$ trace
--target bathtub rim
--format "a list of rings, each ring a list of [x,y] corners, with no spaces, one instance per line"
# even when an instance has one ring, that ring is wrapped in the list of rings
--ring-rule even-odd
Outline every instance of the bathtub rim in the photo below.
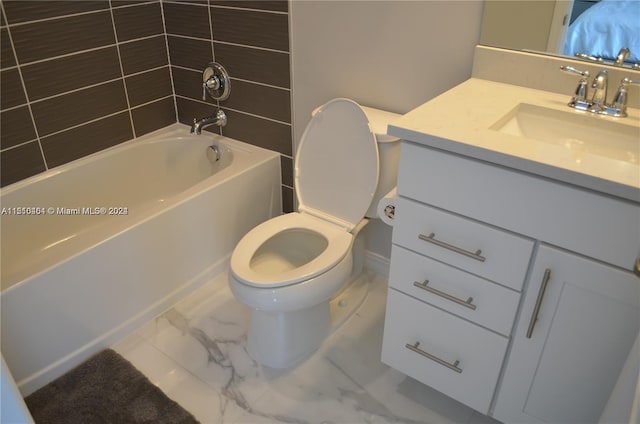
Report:
[[[200,181],[183,191],[169,198],[172,201],[162,205],[153,206],[138,215],[133,215],[136,219],[127,216],[121,224],[111,224],[116,228],[114,232],[98,231],[85,246],[60,260],[37,271],[18,281],[11,282],[6,289],[0,273],[0,296],[11,291],[51,270],[72,260],[101,244],[108,242],[133,228],[151,220],[171,208],[184,204],[212,187],[212,179],[216,180],[214,185],[221,184],[239,174],[237,167],[242,166],[241,173],[248,171],[280,155],[280,153],[215,133],[205,134],[214,143],[222,143],[234,153],[232,163],[218,172]],[[171,138],[184,139],[191,137],[202,137],[189,134],[189,126],[181,123],[177,123],[100,151],[20,181],[0,189],[0,207],[2,207],[2,197],[27,186],[55,176],[67,170],[93,162],[100,159],[105,155],[110,156],[135,147],[141,143],[150,144],[166,141]],[[245,158],[241,166],[237,163],[242,160],[242,154],[249,155],[255,152],[260,153],[262,157],[258,160],[250,160]],[[280,186],[283,179],[280,174]]]
[[[85,163],[89,164],[94,161],[103,156],[110,156],[119,152],[117,151],[130,149],[141,143],[147,143],[151,144],[164,141],[169,137],[173,136],[186,139],[192,137],[209,137],[212,142],[229,140],[238,147],[238,150],[248,153],[254,150],[259,150],[278,153],[274,151],[250,144],[230,137],[207,131],[200,135],[196,135],[190,134],[190,126],[180,123],[175,123],[135,138],[120,143],[52,168],[16,182],[0,188],[0,201],[3,195],[8,195],[21,188],[55,176]]]

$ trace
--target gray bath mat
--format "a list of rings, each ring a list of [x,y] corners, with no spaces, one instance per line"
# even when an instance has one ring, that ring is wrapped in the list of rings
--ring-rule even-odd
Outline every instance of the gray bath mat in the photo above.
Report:
[[[127,423],[180,424],[199,423],[196,419],[154,385],[130,363],[112,350],[108,349],[99,353],[74,369],[28,396],[25,400],[36,424],[99,424],[104,423],[123,424]]]

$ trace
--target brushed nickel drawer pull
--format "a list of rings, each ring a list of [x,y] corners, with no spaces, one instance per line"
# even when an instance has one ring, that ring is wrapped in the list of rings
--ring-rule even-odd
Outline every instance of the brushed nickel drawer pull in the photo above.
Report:
[[[458,373],[462,373],[462,369],[458,367],[459,363],[459,360],[457,360],[452,364],[433,355],[419,348],[420,342],[416,341],[413,345],[407,343],[405,346],[408,349],[421,355],[438,363],[439,364],[444,366]]]
[[[538,318],[539,310],[540,310],[543,297],[550,279],[550,269],[545,269],[541,286],[537,297],[532,315],[529,324],[526,335],[526,338],[530,339],[534,328]]]
[[[475,310],[477,306],[473,302],[473,297],[469,297],[466,301],[439,290],[432,287],[428,286],[429,280],[425,280],[422,283],[414,281],[413,285],[419,288],[434,294],[443,298],[470,309]]]
[[[435,233],[432,232],[427,236],[423,234],[419,234],[418,238],[424,241],[429,242],[438,246],[452,251],[459,254],[463,255],[481,262],[485,262],[486,258],[481,255],[481,251],[479,248],[477,251],[473,252],[463,249],[445,242],[435,239]]]

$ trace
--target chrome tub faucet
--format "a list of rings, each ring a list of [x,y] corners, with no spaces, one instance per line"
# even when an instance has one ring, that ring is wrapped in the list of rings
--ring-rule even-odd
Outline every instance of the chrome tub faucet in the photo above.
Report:
[[[206,101],[208,95],[215,100],[220,101],[226,100],[230,94],[231,87],[229,75],[223,66],[216,62],[212,62],[204,69],[202,77],[203,81],[202,86],[202,100]],[[201,134],[203,128],[207,126],[214,125],[221,127],[227,125],[227,117],[223,110],[219,108],[214,116],[206,117],[199,120],[194,118],[190,133],[195,134]]]
[[[216,125],[222,127],[227,124],[227,117],[222,109],[218,109],[218,110],[215,116],[206,117],[199,120],[194,118],[191,128],[190,133],[200,135],[203,128],[212,125]]]

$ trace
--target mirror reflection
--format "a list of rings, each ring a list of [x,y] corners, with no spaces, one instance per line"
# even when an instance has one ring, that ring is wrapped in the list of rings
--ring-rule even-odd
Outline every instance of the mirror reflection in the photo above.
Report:
[[[640,0],[486,0],[483,15],[483,22],[480,43],[489,46],[567,56],[603,63],[640,69]]]

